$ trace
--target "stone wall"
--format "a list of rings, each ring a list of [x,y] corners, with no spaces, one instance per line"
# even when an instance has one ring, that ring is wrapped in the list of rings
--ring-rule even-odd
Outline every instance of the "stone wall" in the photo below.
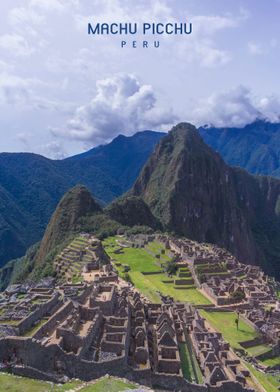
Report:
[[[18,325],[19,334],[22,335],[27,331],[33,327],[33,325],[44,317],[56,306],[59,301],[59,299],[58,301],[59,296],[57,292],[49,301],[39,306],[39,308],[33,312],[27,317],[21,321]]]
[[[245,349],[256,346],[260,345],[264,343],[264,341],[263,337],[255,337],[257,338],[245,341],[240,342],[239,344]]]
[[[34,339],[41,339],[47,336],[48,336],[48,334],[54,330],[58,323],[64,320],[71,311],[73,309],[73,305],[72,301],[68,301],[65,305],[52,316],[36,333],[34,336]]]

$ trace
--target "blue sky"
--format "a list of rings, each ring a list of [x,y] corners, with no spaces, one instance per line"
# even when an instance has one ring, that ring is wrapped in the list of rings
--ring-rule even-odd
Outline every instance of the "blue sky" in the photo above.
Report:
[[[12,0],[0,4],[0,151],[33,151],[56,159],[86,150],[96,145],[107,142],[120,133],[128,135],[144,129],[165,130],[178,121],[190,121],[197,125],[211,123],[217,126],[242,126],[259,116],[278,121],[280,111],[279,84],[279,28],[280,0],[149,0],[132,1],[124,0]],[[133,38],[127,37],[127,47],[120,49],[121,37],[95,37],[87,35],[87,22],[183,22],[187,20],[193,23],[193,34],[181,37],[160,37],[160,48],[141,49],[142,36],[136,36],[138,48],[130,47]],[[157,37],[149,39],[151,44]]]

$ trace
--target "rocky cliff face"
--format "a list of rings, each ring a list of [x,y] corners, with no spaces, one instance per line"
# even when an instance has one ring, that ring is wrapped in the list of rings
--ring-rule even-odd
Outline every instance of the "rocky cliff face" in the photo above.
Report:
[[[164,224],[167,229],[181,235],[200,241],[215,243],[228,249],[245,262],[258,263],[267,261],[267,255],[262,243],[265,239],[262,232],[262,241],[258,232],[264,222],[272,221],[276,232],[280,235],[280,220],[276,212],[280,197],[280,181],[266,177],[255,177],[242,170],[232,168],[226,165],[220,156],[210,149],[203,141],[195,127],[190,124],[182,123],[173,128],[167,136],[163,138],[143,169],[132,190],[132,194],[143,198],[157,218]],[[278,257],[280,263],[280,251]]]
[[[74,231],[76,225],[81,218],[87,215],[96,213],[102,211],[101,207],[95,202],[90,193],[84,186],[77,185],[65,194],[59,203],[48,225],[36,256],[36,264],[43,262],[50,251],[55,248],[55,246],[62,243],[70,233]]]

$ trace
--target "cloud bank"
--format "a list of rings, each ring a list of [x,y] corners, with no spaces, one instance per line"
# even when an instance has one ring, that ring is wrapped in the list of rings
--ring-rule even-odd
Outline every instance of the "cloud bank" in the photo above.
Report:
[[[193,112],[192,121],[198,125],[211,124],[217,127],[241,127],[252,122],[258,118],[266,119],[272,122],[278,122],[280,119],[280,98],[274,95],[268,96],[260,96],[254,95],[252,91],[247,87],[243,86],[239,86],[223,93],[214,94],[209,97],[198,102]]]
[[[56,136],[61,136],[90,143],[94,145],[108,141],[121,133],[127,135],[139,130],[150,129],[160,129],[167,128],[177,120],[171,108],[163,108],[158,105],[156,96],[152,86],[143,84],[132,74],[119,74],[96,82],[96,94],[90,102],[77,108],[73,116],[68,122],[66,128],[62,130],[56,129],[50,131]]]

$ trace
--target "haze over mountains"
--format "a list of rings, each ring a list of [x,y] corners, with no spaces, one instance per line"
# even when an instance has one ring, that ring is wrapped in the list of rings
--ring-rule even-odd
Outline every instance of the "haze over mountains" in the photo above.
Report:
[[[228,164],[234,166],[239,166],[254,174],[262,174],[280,177],[280,123],[273,123],[263,120],[256,120],[256,121],[241,128],[217,128],[209,126],[200,128],[199,131],[205,142],[221,155]]]
[[[84,184],[101,205],[107,204],[130,189],[137,178],[131,193],[139,198],[123,198],[110,206],[106,211],[110,218],[129,226],[134,224],[136,215],[141,218],[137,223],[158,227],[159,222],[169,230],[203,241],[217,242],[249,261],[256,261],[276,266],[280,261],[278,216],[280,209],[278,198],[278,180],[263,178],[254,178],[242,170],[229,168],[218,155],[204,144],[197,131],[185,133],[184,129],[170,139],[170,135],[164,139],[138,178],[140,171],[160,140],[164,137],[164,133],[148,131],[140,132],[131,137],[119,136],[107,145],[95,148],[85,153],[60,161],[54,161],[35,154],[0,154],[0,265],[11,259],[23,255],[28,247],[41,239],[48,222],[58,202],[65,192],[77,184]],[[264,121],[258,121],[241,129],[232,129],[200,128],[199,131],[207,143],[221,152],[227,162],[245,167],[253,172],[277,175],[280,166],[277,151],[277,144],[280,133],[280,124],[271,124]],[[151,208],[142,203],[141,196]],[[258,151],[257,157],[253,154]]]

